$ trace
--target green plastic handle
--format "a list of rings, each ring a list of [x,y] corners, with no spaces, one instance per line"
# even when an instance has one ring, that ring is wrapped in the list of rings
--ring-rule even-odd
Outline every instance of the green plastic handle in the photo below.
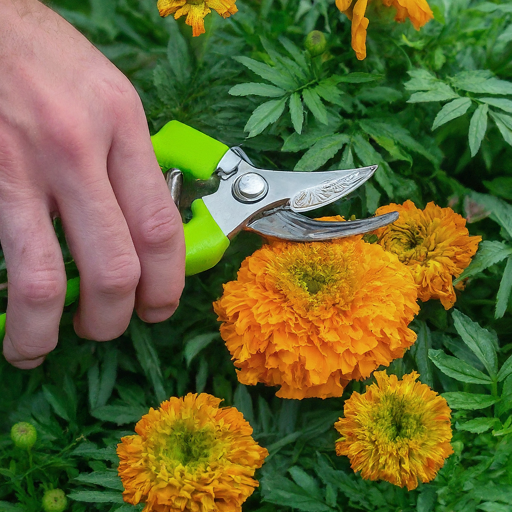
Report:
[[[170,121],[158,133],[151,137],[157,159],[163,171],[176,167],[182,171],[186,179],[207,180],[216,170],[219,162],[228,150],[228,146],[192,128],[177,121]],[[197,199],[191,205],[193,217],[184,227],[186,250],[186,275],[193,275],[211,268],[218,263],[229,245],[229,240],[224,234],[216,223],[201,199]],[[69,305],[79,298],[79,277],[68,280],[65,305]],[[6,316],[4,312],[0,317],[0,341],[4,339]]]

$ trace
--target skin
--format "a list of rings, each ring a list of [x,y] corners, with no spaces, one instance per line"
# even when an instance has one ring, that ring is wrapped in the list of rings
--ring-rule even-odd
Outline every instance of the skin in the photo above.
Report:
[[[0,238],[7,266],[9,295],[4,352],[6,359],[18,368],[35,368],[57,344],[59,323],[65,298],[66,280],[62,255],[52,224],[54,216],[61,217],[69,245],[81,276],[80,300],[74,323],[75,331],[83,338],[104,341],[119,337],[128,326],[134,307],[141,319],[147,322],[158,322],[169,318],[176,309],[184,284],[184,262],[185,252],[182,223],[155,157],[141,101],[128,79],[65,20],[36,0],[0,0]]]

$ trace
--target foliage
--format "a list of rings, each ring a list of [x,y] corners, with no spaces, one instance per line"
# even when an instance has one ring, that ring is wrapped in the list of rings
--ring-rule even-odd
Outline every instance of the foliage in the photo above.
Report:
[[[344,399],[278,400],[272,388],[241,386],[220,336],[211,304],[221,295],[221,285],[234,277],[242,259],[260,246],[257,236],[239,234],[220,264],[200,276],[188,278],[180,308],[171,320],[151,327],[134,318],[128,331],[116,341],[100,344],[78,339],[72,329],[72,304],[63,313],[60,343],[41,368],[22,372],[0,361],[0,510],[39,512],[45,490],[61,487],[69,497],[68,510],[128,511],[134,508],[122,501],[115,446],[145,412],[170,396],[206,391],[239,408],[254,428],[255,437],[271,454],[258,475],[260,487],[244,506],[244,511],[397,511],[439,512],[506,511],[512,501],[512,343],[512,308],[512,165],[512,4],[477,0],[430,1],[436,18],[417,33],[410,24],[396,25],[389,10],[370,3],[367,59],[358,62],[350,47],[350,23],[336,8],[333,0],[237,0],[238,13],[223,21],[215,12],[206,19],[206,35],[194,39],[182,20],[159,19],[154,0],[56,0],[53,4],[131,78],[143,99],[152,133],[170,119],[180,120],[231,145],[241,144],[259,167],[308,171],[380,164],[374,179],[346,200],[333,205],[325,213],[366,218],[381,205],[411,199],[422,208],[429,200],[452,208],[468,218],[470,233],[484,238],[476,258],[457,281],[466,287],[449,313],[436,300],[424,303],[413,325],[419,338],[403,359],[393,362],[389,370],[399,376],[416,368],[424,382],[446,397],[454,412],[454,452],[434,481],[410,492],[383,482],[367,482],[352,472],[347,459],[334,456],[335,432],[332,425],[342,414]],[[27,420],[35,426],[39,436],[31,451],[15,447],[9,435],[13,423]],[[314,57],[304,49],[304,38],[313,28],[325,32],[327,51]],[[57,225],[70,278],[77,274],[61,230]],[[364,389],[365,383],[351,382],[343,398]],[[5,262],[0,259],[0,278],[5,282]]]

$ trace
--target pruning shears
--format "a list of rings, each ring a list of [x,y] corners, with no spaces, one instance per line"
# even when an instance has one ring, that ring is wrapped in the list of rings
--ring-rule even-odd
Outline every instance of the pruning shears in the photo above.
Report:
[[[218,141],[194,129],[176,121],[170,121],[152,139],[158,162],[166,174],[167,181],[175,202],[179,202],[181,194],[181,184],[209,180],[216,176],[219,182],[217,191],[196,199],[191,205],[193,217],[184,227],[186,247],[186,275],[193,275],[213,267],[219,262],[234,236],[243,229],[259,233],[264,236],[299,242],[308,242],[328,240],[369,232],[398,220],[398,212],[393,212],[367,219],[338,222],[312,220],[300,213],[320,208],[337,200],[353,191],[369,179],[377,169],[377,165],[354,169],[307,173],[260,169],[255,167],[240,147],[230,148]]]
[[[186,249],[186,275],[194,275],[213,267],[219,262],[234,236],[243,229],[255,232],[264,236],[299,242],[323,241],[366,233],[398,220],[398,212],[393,212],[367,219],[338,222],[313,220],[300,214],[329,204],[349,194],[369,179],[377,169],[377,165],[354,169],[307,173],[260,169],[254,166],[241,148],[228,146],[178,121],[171,121],[151,138],[158,162],[165,173],[168,185],[175,202],[179,204],[184,188],[201,190],[201,184],[213,179],[219,182],[216,192],[195,199],[191,204],[192,219],[184,225]],[[65,304],[69,305],[79,297],[79,277],[68,280]],[[0,316],[0,340],[4,337],[5,313]]]

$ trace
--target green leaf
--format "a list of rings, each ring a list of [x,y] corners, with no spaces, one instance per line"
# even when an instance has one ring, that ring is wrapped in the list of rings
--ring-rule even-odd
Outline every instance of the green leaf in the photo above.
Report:
[[[479,105],[475,111],[471,119],[470,123],[468,136],[469,140],[469,144],[472,157],[475,156],[479,149],[484,136],[487,129],[487,125],[488,105]]]
[[[99,361],[88,369],[89,397],[89,404],[91,410],[106,404],[111,395],[115,385],[117,376],[117,363],[118,349],[112,344],[105,344],[104,355],[101,364],[101,372]]]
[[[478,98],[478,101],[481,101],[487,104],[498,108],[507,112],[512,113],[512,101],[510,100],[499,98],[483,97],[485,98]]]
[[[483,180],[483,183],[488,190],[494,195],[501,197],[507,200],[512,201],[512,177],[504,176],[500,176],[495,178],[491,181]]]
[[[412,94],[407,103],[434,102],[440,102],[458,98],[459,96],[451,87],[443,83],[439,83],[436,88],[425,92],[416,92]]]
[[[281,151],[286,152],[296,152],[308,149],[315,143],[323,138],[325,138],[334,134],[330,128],[320,125],[321,128],[301,134],[293,133],[286,139]]]
[[[273,475],[270,477],[265,477],[261,483],[262,487],[263,501],[270,502],[278,505],[287,504],[285,506],[307,512],[329,512],[334,510],[324,502],[312,496],[304,489],[294,483],[290,480],[279,475]]]
[[[480,326],[458,310],[454,310],[452,315],[454,320],[454,326],[458,333],[466,344],[484,365],[493,380],[497,374],[497,359],[496,348],[498,344],[496,336]]]
[[[148,380],[152,383],[155,395],[158,402],[162,402],[168,398],[165,388],[158,354],[154,346],[149,327],[137,318],[133,318],[130,324],[130,332],[134,347],[136,351],[137,358]]]
[[[498,420],[495,418],[475,418],[477,419],[470,420],[461,424],[457,424],[457,430],[463,430],[478,434],[485,432],[493,428]]]
[[[349,136],[344,134],[337,134],[323,138],[314,144],[302,157],[297,163],[294,170],[299,171],[312,171],[318,169],[337,153],[346,144],[350,141]]]
[[[298,134],[302,133],[304,114],[302,102],[299,93],[294,92],[290,97],[289,102],[289,106],[291,118],[292,123],[295,130]]]
[[[272,100],[262,104],[254,110],[245,127],[243,130],[249,132],[248,138],[253,137],[259,134],[269,125],[275,122],[280,117],[284,110],[286,103],[286,98],[276,100]]]
[[[167,56],[174,79],[181,84],[185,84],[189,81],[191,74],[191,66],[190,57],[187,44],[183,36],[177,28],[173,26],[172,30],[172,34],[168,41]]]
[[[229,94],[236,96],[243,96],[252,95],[268,97],[282,97],[287,92],[278,87],[272,85],[261,83],[244,83],[236,85],[229,90]]]
[[[248,391],[246,386],[242,384],[238,384],[237,388],[234,394],[234,401],[233,405],[242,413],[244,417],[251,425],[254,424],[254,416],[252,400],[251,396]]]
[[[481,503],[476,507],[479,509],[485,512],[510,512],[510,505],[507,505],[494,502],[483,502],[485,503]]]
[[[477,499],[481,500],[498,501],[502,501],[508,505],[508,504],[512,503],[512,486],[504,484],[502,485],[496,485],[493,483],[488,481],[484,483],[486,484],[474,488],[472,492]]]
[[[14,504],[4,501],[0,501],[0,511],[3,512],[26,512],[27,509],[20,503]]]
[[[119,460],[114,447],[98,448],[97,445],[91,442],[83,442],[71,452],[72,455],[89,459],[97,460],[108,461],[115,463],[119,463]]]
[[[93,491],[76,491],[67,495],[67,497],[73,500],[78,501],[90,503],[124,503],[123,497],[121,492]]]
[[[312,89],[303,89],[302,95],[304,102],[308,108],[312,113],[317,120],[323,124],[328,124],[327,113],[326,109],[324,105],[321,100],[320,96]]]
[[[494,241],[484,241],[479,244],[478,251],[470,264],[459,277],[453,282],[456,284],[466,278],[471,277],[479,273],[493,265],[501,261],[512,254],[512,247],[502,242]]]
[[[334,75],[332,78],[338,83],[366,83],[382,79],[383,75],[372,74],[368,73],[360,72],[355,72],[345,75]]]
[[[496,415],[500,416],[511,410],[512,410],[512,376],[510,373],[505,379],[503,385],[501,396],[501,400],[499,404],[497,404],[496,409]],[[503,367],[507,366],[508,360],[507,362]]]
[[[404,84],[406,90],[419,91],[429,91],[444,87],[447,85],[437,79],[437,77],[425,69],[421,68],[417,69],[408,71],[408,73],[411,77],[411,80],[410,80]]]
[[[333,103],[346,109],[347,105],[347,101],[343,98],[343,94],[333,82],[329,79],[323,79],[313,90],[322,98],[326,101]]]
[[[469,108],[471,104],[471,98],[460,98],[452,101],[444,105],[442,109],[438,113],[433,123],[432,130],[434,130],[440,126],[448,122],[465,114]]]
[[[491,218],[507,231],[512,239],[512,206],[506,202],[492,195],[476,193],[471,191],[470,196],[475,202],[479,203],[482,207],[491,212]]]
[[[322,500],[322,495],[317,481],[298,466],[293,466],[288,470],[296,484],[299,486],[311,496],[319,500]]]
[[[75,481],[88,484],[92,484],[116,490],[123,491],[124,489],[121,479],[118,475],[117,471],[113,470],[109,470],[105,471],[96,471],[93,473],[80,473],[78,477],[75,478]]]
[[[497,112],[490,111],[490,114],[499,130],[502,136],[506,143],[512,146],[512,129],[508,127],[506,121],[505,123],[503,119]]]
[[[510,375],[512,374],[512,356],[510,356],[505,362],[500,369],[498,373],[497,380],[500,382],[504,380]]]
[[[449,392],[441,394],[447,401],[449,406],[453,409],[472,410],[483,409],[491,406],[499,401],[500,399],[489,395],[468,393],[469,392]]]
[[[512,94],[512,83],[493,77],[489,77],[489,72],[486,70],[479,70],[475,71],[469,71],[460,73],[451,79],[453,85],[458,88],[469,92],[478,93],[504,95],[508,95]]]
[[[300,66],[304,69],[307,69],[308,65],[303,51],[301,51],[292,41],[281,35],[278,39],[285,49],[290,53],[297,63]]]
[[[51,406],[55,413],[56,414],[68,422],[71,421],[71,412],[65,395],[62,389],[57,388],[57,386],[49,384],[44,384],[42,387],[44,396],[47,401]]]
[[[420,381],[428,386],[433,387],[433,380],[431,360],[429,357],[429,352],[432,346],[431,334],[426,322],[420,321],[414,323],[414,329],[417,334],[417,339],[413,346],[411,347],[410,352],[416,363],[417,368],[420,375]]]
[[[509,256],[502,279],[501,280],[497,296],[497,300],[495,314],[495,318],[498,319],[502,318],[505,313],[507,309],[510,295],[512,288],[512,257]]]
[[[431,350],[429,352],[429,357],[433,362],[442,372],[450,377],[462,382],[478,384],[491,384],[491,379],[486,375],[465,362],[460,360],[455,357],[449,356],[441,350]]]
[[[274,84],[278,87],[285,90],[292,90],[296,88],[296,83],[291,77],[284,75],[277,69],[268,65],[245,56],[233,57],[236,60],[258,75]]]
[[[140,406],[108,405],[107,405],[106,406],[100,407],[91,411],[92,416],[103,421],[109,421],[118,425],[124,425],[138,422],[144,414],[145,414],[149,411],[144,407]]]
[[[189,340],[185,342],[184,355],[188,367],[192,360],[205,348],[212,342],[220,337],[219,332],[212,332],[210,333],[205,333],[195,336]]]

